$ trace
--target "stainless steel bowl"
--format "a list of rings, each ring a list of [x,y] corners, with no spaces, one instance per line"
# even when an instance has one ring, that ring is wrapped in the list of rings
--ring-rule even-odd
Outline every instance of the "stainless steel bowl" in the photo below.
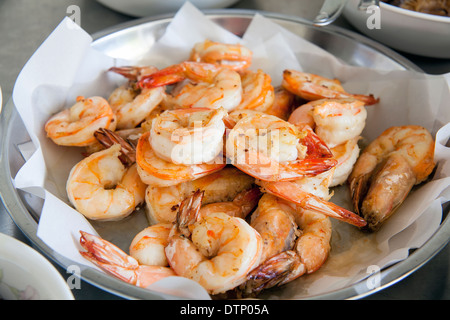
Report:
[[[25,161],[17,147],[30,139],[11,99],[4,107],[1,117],[1,142],[0,167],[1,195],[4,205],[16,224],[38,249],[65,269],[74,263],[55,252],[37,237],[38,217],[43,204],[42,200],[27,193],[14,188],[12,180]],[[265,12],[258,12],[294,33],[312,42],[352,65],[395,70],[410,70],[421,71],[418,67],[393,51],[365,37],[335,26],[316,27],[310,22],[295,17]],[[323,293],[305,299],[357,299],[368,295],[387,287],[409,275],[428,261],[445,246],[450,237],[450,220],[446,216],[435,235],[419,249],[415,250],[407,259],[382,271],[380,284],[377,288],[369,289],[365,283],[357,283],[339,290]],[[150,45],[160,37],[171,20],[173,16],[159,16],[137,20],[94,34],[93,46],[104,53],[119,57],[125,57],[140,45]],[[135,299],[178,299],[179,297],[154,292],[131,285],[89,267],[81,273],[82,278],[93,285],[124,298]],[[237,35],[242,35],[256,12],[248,10],[209,10],[204,13],[214,21]]]

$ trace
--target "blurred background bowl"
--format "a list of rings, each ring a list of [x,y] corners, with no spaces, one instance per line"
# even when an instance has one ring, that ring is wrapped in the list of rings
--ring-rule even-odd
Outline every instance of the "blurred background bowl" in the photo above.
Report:
[[[359,0],[348,0],[343,12],[346,19],[358,30],[369,37],[386,45],[394,49],[408,53],[435,58],[450,58],[450,17],[441,16],[413,11],[397,7],[380,1],[380,29],[369,29],[367,24],[368,18],[374,13],[363,11],[358,9]]]
[[[29,246],[18,240],[0,232],[0,300],[74,300],[71,290],[65,280],[57,270],[45,257]]]
[[[135,17],[144,17],[161,14],[176,12],[187,0],[125,0],[96,0],[100,3],[116,11]],[[239,0],[189,0],[193,5],[199,9],[215,9],[224,8],[232,5]]]

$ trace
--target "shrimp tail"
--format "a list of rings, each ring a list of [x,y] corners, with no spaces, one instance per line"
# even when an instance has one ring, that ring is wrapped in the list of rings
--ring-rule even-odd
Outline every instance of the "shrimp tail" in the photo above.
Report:
[[[119,158],[124,165],[130,165],[136,162],[136,154],[135,147],[131,143],[126,141],[121,137],[110,130],[105,128],[101,128],[95,132],[94,135],[98,142],[100,142],[104,147],[108,148],[115,144],[120,144],[122,148]]]
[[[237,288],[238,292],[243,297],[257,296],[257,294],[266,289],[282,285],[289,282],[305,273],[306,269],[299,257],[293,250],[287,250],[273,256],[248,273],[246,282]]]
[[[204,191],[197,189],[193,194],[182,201],[179,208],[176,219],[177,231],[182,233],[184,236],[189,237],[190,233],[188,226],[196,222],[199,218],[199,213],[202,203],[204,195]]]
[[[83,231],[80,231],[81,234],[80,241],[81,246],[88,251],[79,251],[82,256],[96,265],[120,279],[129,283],[135,284],[137,280],[136,270],[138,269],[139,265],[136,260],[111,243],[101,238]]]
[[[119,74],[132,81],[137,81],[140,72],[139,68],[131,66],[125,66],[121,67],[112,67],[107,71],[113,72]]]
[[[184,73],[184,69],[181,64],[179,65],[174,65],[161,70],[149,75],[143,77],[139,80],[138,85],[141,88],[152,88],[157,87],[174,84],[183,80],[187,78]]]
[[[254,208],[258,205],[259,200],[262,194],[259,188],[260,187],[254,187],[250,189],[242,192],[237,195],[233,200],[232,203],[241,209],[243,217],[245,217],[252,212]]]
[[[295,204],[299,205],[300,207],[318,212],[330,217],[340,220],[359,227],[364,227],[367,223],[362,217],[331,202],[322,199],[310,193],[301,190],[295,183],[282,181],[276,182],[269,182],[260,181],[260,185],[268,192]]]
[[[307,132],[306,136],[300,139],[301,143],[307,147],[307,158],[333,158],[333,153],[324,141],[313,131],[311,127],[306,126],[302,128]]]
[[[373,94],[366,95],[354,94],[350,96],[357,100],[364,102],[366,106],[377,104],[380,100],[379,98],[375,98]]]

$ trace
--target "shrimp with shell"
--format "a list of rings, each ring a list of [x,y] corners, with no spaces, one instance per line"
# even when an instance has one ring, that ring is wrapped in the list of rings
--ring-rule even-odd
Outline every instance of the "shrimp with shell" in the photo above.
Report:
[[[428,130],[420,126],[414,125],[389,127],[365,148],[358,159],[348,180],[353,204],[355,211],[368,221],[367,229],[374,231],[378,230],[389,217],[399,208],[414,186],[425,181],[432,172],[435,166],[434,155],[435,144],[433,138]]]
[[[88,218],[94,220],[119,220],[131,214],[144,201],[146,185],[141,180],[137,171],[134,148],[119,137],[115,135],[110,131],[104,129],[98,131],[96,135],[98,138],[107,148],[92,154],[82,160],[71,169],[66,185],[68,197],[75,209]]]
[[[101,97],[97,96],[86,98],[82,96],[78,96],[74,105],[69,108],[59,112],[51,117],[46,123],[44,128],[49,138],[58,145],[67,146],[73,146],[86,147],[96,143],[97,141],[93,134],[100,128],[105,128],[114,131],[116,128],[116,117],[108,101]]]

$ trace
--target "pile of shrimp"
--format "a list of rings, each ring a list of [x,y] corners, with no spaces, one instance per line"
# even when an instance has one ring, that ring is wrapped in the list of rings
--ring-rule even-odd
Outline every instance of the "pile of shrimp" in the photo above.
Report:
[[[105,221],[123,219],[141,207],[145,208],[149,223],[133,240],[127,253],[100,237],[81,231],[80,243],[85,250],[80,252],[84,257],[116,277],[142,287],[169,276],[182,276],[197,282],[215,297],[250,297],[270,288],[280,286],[318,270],[328,258],[331,247],[332,217],[362,229],[368,223],[361,216],[331,202],[333,194],[330,188],[346,182],[359,155],[358,140],[365,125],[367,114],[365,108],[380,101],[372,95],[347,93],[338,80],[293,70],[284,70],[282,85],[274,87],[270,76],[262,70],[251,71],[252,52],[242,45],[220,43],[207,40],[193,46],[191,54],[186,60],[162,69],[151,66],[139,67],[114,67],[108,70],[126,77],[126,84],[117,88],[109,97],[79,97],[72,107],[51,117],[44,126],[49,138],[59,145],[82,147],[86,157],[74,166],[69,175],[66,188],[71,205],[88,219]],[[358,167],[360,171],[368,166],[364,163]]]

